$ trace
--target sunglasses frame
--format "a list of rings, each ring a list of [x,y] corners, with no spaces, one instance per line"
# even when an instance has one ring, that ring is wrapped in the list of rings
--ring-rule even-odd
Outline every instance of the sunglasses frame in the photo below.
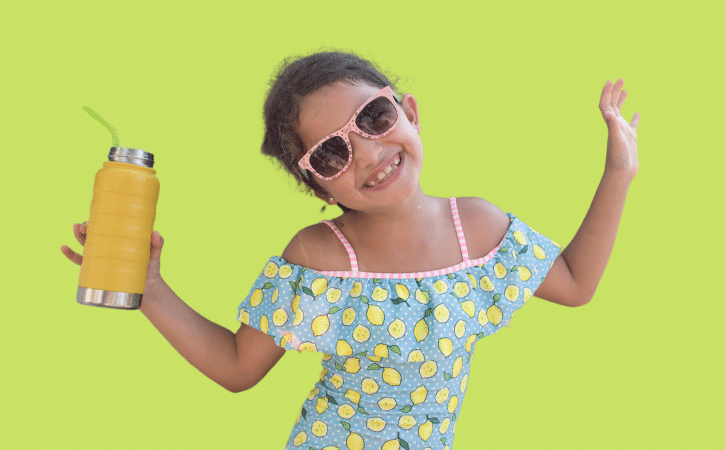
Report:
[[[358,108],[346,125],[334,132],[326,136],[318,142],[302,157],[298,163],[299,168],[304,176],[309,180],[308,170],[323,180],[330,180],[342,175],[352,162],[352,146],[349,140],[349,133],[353,131],[362,136],[369,139],[379,139],[385,136],[394,130],[400,118],[402,111],[398,106],[401,102],[399,98],[395,93],[390,86],[386,86],[374,95]],[[330,177],[325,177],[316,172],[310,163],[310,158],[322,143],[336,136],[341,137],[347,146],[348,150],[348,160],[345,166],[338,172]],[[388,98],[396,109],[397,116],[395,121],[388,130],[379,135],[370,135],[361,130],[356,124],[357,117],[368,104],[381,97]]]

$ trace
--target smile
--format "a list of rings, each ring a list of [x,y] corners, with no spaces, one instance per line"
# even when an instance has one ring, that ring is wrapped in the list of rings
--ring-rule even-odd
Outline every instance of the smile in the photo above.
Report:
[[[392,159],[388,165],[375,174],[371,175],[372,180],[364,184],[365,187],[374,187],[381,183],[387,181],[395,173],[398,168],[401,161],[401,154],[397,153]]]

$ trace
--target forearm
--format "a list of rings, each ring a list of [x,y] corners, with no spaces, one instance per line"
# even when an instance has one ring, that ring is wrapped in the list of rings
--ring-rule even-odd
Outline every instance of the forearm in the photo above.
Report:
[[[561,255],[567,263],[573,279],[583,297],[588,300],[592,298],[597,287],[602,277],[613,248],[631,178],[623,173],[605,170],[591,205],[578,231],[572,241],[564,250]]]
[[[235,337],[231,331],[216,324],[203,317],[182,301],[164,281],[152,286],[148,286],[141,303],[141,311],[177,351],[191,364],[212,380],[229,390],[236,391],[241,379]]]

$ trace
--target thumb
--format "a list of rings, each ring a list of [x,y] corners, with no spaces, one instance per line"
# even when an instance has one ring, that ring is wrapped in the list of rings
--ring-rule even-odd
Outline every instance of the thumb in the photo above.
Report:
[[[154,230],[151,237],[150,261],[160,262],[160,256],[164,241],[163,237],[161,236],[159,232]]]

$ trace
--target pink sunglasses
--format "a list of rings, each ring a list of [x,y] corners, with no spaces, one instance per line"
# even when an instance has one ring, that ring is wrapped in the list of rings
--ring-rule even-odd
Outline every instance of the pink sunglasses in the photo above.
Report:
[[[304,176],[310,178],[305,171],[310,171],[322,179],[327,180],[334,179],[345,171],[349,166],[352,160],[352,147],[349,140],[349,133],[353,131],[366,138],[373,139],[380,139],[392,131],[397,123],[399,116],[395,103],[401,103],[391,87],[387,86],[379,91],[359,108],[345,126],[325,137],[311,148],[300,160],[298,164]]]

